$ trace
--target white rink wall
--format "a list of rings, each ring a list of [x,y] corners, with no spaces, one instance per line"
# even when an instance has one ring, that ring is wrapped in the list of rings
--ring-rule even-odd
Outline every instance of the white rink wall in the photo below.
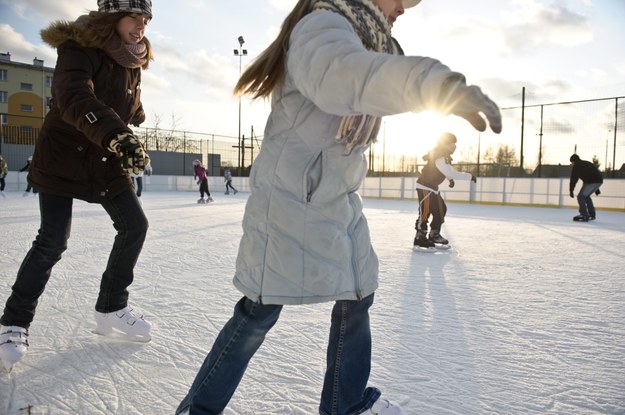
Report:
[[[577,199],[570,198],[568,189],[569,181],[568,177],[558,178],[505,178],[486,177],[477,179],[477,183],[466,181],[456,181],[453,189],[449,188],[445,182],[441,186],[440,190],[445,200],[457,202],[565,207],[577,208]],[[362,197],[416,200],[417,196],[415,188],[416,177],[367,177],[359,190]],[[162,192],[167,191],[198,191],[197,183],[191,176],[170,176],[154,175],[144,177],[144,191]],[[607,178],[601,188],[601,195],[593,198],[596,208],[625,211],[625,179],[611,179]],[[26,173],[11,171],[6,178],[6,191],[23,191],[26,187]],[[209,177],[209,191],[220,193],[226,190],[223,177]],[[238,191],[249,192],[248,177],[233,177],[233,185]],[[581,186],[581,181],[576,185],[576,194]]]

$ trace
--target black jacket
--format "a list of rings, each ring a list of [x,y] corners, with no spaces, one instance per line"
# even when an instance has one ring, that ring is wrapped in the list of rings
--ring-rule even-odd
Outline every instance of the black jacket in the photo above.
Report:
[[[588,161],[584,160],[579,160],[573,164],[570,180],[570,192],[574,191],[576,185],[578,180],[581,179],[584,184],[591,183],[603,183],[602,174],[594,164]]]

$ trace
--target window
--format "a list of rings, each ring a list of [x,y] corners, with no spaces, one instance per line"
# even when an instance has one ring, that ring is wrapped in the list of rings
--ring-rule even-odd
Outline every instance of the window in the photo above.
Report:
[[[0,81],[7,81],[8,79],[8,70],[6,69],[0,69]]]
[[[45,79],[45,86],[47,87],[51,87],[52,85],[52,76],[46,76]]]
[[[0,103],[7,103],[8,101],[8,92],[6,91],[0,91]]]
[[[20,88],[21,90],[32,91],[33,89],[33,85],[30,83],[20,83]]]
[[[7,125],[8,123],[8,114],[3,114],[5,113],[1,114],[0,115],[0,125]]]
[[[24,112],[33,112],[33,106],[29,104],[21,104],[20,106],[20,110]]]

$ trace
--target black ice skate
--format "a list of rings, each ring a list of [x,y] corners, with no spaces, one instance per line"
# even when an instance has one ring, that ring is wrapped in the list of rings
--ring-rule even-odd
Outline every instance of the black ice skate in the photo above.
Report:
[[[428,239],[432,242],[437,245],[448,245],[449,241],[445,238],[440,235],[439,231],[435,230],[431,230]]]
[[[430,250],[434,250],[436,245],[425,236],[425,232],[421,231],[417,231],[413,244],[413,250],[423,250],[425,251]]]
[[[582,222],[587,222],[590,220],[590,216],[581,214],[576,216],[573,219],[573,221]],[[593,218],[594,220],[594,217]]]

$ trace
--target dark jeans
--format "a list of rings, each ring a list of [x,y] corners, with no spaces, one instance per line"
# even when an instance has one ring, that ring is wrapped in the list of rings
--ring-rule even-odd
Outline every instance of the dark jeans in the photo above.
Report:
[[[234,192],[238,191],[232,186],[232,180],[227,180],[226,183],[226,191],[229,192],[231,188],[233,192]]]
[[[38,301],[50,277],[53,266],[61,259],[62,254],[66,249],[71,230],[73,198],[50,195],[45,193],[39,193],[39,199],[41,222],[38,234],[20,267],[11,294],[8,299],[0,323],[5,326],[12,325],[28,328],[33,319]],[[148,221],[135,194],[129,189],[113,199],[107,199],[101,204],[110,217],[117,232],[105,271],[102,276],[99,295],[95,307],[98,312],[112,312],[123,308],[127,305],[128,295],[127,287],[132,283],[134,277],[133,270],[143,246],[148,227]]]
[[[0,191],[4,191],[5,187],[5,179],[4,177],[0,177]]]
[[[199,190],[202,198],[204,198],[204,194],[206,193],[206,196],[210,196],[210,193],[208,185],[208,181],[206,178],[205,180],[201,180],[199,187]]]
[[[229,402],[241,380],[250,360],[263,342],[266,335],[278,320],[282,305],[266,305],[253,302],[244,296],[235,307],[233,316],[221,330],[197,375],[187,395],[180,404],[176,412],[178,414],[189,407],[191,415],[220,414]],[[374,293],[359,301],[337,300],[332,312],[331,325],[327,353],[327,365],[319,410],[322,415],[342,415],[359,414],[370,407],[379,397],[381,393],[378,389],[366,386],[370,372],[371,350],[371,336],[368,310],[373,303]]]
[[[136,194],[139,198],[141,196],[143,188],[143,177],[141,176],[131,176],[131,181],[132,179],[133,186],[135,186]]]

